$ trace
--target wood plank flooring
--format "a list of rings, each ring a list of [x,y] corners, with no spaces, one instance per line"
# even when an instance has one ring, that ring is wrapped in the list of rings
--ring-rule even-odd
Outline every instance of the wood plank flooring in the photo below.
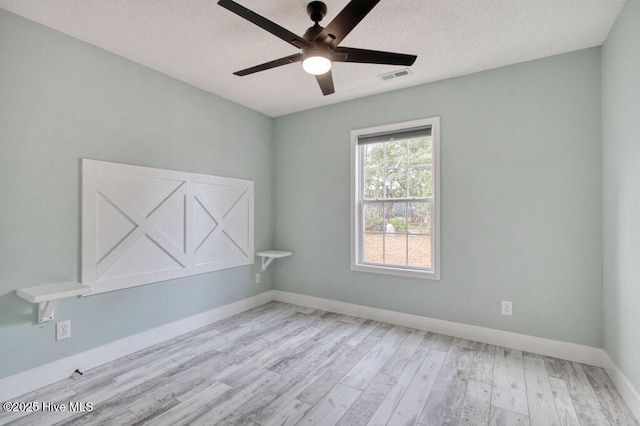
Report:
[[[14,399],[21,402],[37,401],[41,408],[35,413],[0,412],[0,424],[23,425],[261,425],[506,425],[639,425],[605,372],[600,368],[476,342],[288,304],[272,302],[123,358]],[[91,403],[91,411],[73,412],[69,403]],[[62,404],[66,411],[52,411],[56,404]],[[43,402],[51,403],[45,412]]]

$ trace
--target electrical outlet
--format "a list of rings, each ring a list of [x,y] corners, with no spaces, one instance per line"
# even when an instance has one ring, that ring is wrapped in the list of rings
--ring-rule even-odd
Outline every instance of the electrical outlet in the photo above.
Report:
[[[67,339],[71,337],[70,330],[70,320],[66,320],[68,321],[63,321],[56,324],[56,341]]]
[[[260,273],[256,273],[255,276],[255,284],[260,284],[261,280],[261,275]]]
[[[502,310],[502,315],[512,316],[512,302],[510,301],[502,301],[502,306],[501,304]]]

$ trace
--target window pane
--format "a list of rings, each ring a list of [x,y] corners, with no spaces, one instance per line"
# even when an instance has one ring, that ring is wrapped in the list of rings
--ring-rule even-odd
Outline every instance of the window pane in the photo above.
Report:
[[[384,169],[369,169],[365,171],[365,175],[363,184],[364,196],[365,199],[385,198],[385,194],[384,189],[385,189],[384,180]]]
[[[394,198],[407,198],[407,172],[406,168],[399,169],[395,168],[393,169],[388,169],[386,177],[387,185],[387,197]]]
[[[384,234],[385,242],[385,258],[384,260],[385,264],[400,265],[407,266],[407,234]]]
[[[409,254],[408,263],[413,266],[419,267],[430,268],[432,267],[432,253],[431,234],[425,234],[423,235],[408,235],[408,248]]]
[[[418,167],[410,167],[407,174],[408,180],[408,196],[421,198],[432,197],[433,193],[432,171],[431,167],[420,166]]]
[[[393,142],[386,142],[386,168],[406,168],[408,162],[407,151],[407,143],[406,139],[401,141]]]
[[[432,141],[431,137],[424,137],[422,138],[417,138],[409,140],[409,165],[428,165],[432,164]]]
[[[405,211],[406,209],[406,203],[386,203],[386,210],[387,224],[385,229],[387,233],[406,233],[407,229],[407,224]]]
[[[364,151],[364,166],[365,170],[371,168],[384,168],[385,148],[384,144],[372,144],[368,145],[364,145],[361,147]]]
[[[384,261],[384,234],[380,234],[366,233],[365,231],[363,241],[363,262],[372,263],[377,263],[382,264]]]
[[[363,215],[365,232],[378,232],[382,233],[385,229],[385,203],[368,203],[364,205],[364,213]]]
[[[432,212],[432,202],[416,202],[414,203],[408,203],[407,210],[408,234],[431,234]]]

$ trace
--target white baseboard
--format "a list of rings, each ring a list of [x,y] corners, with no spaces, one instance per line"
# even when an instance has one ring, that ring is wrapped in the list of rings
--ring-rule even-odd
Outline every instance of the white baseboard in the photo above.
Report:
[[[226,305],[131,336],[113,342],[87,351],[83,352],[4,378],[0,379],[0,402],[6,401],[45,386],[70,377],[77,368],[82,371],[93,368],[186,333],[241,312],[264,304],[274,300],[272,290]]]
[[[349,303],[282,291],[273,290],[275,300],[348,315],[385,322],[392,324],[434,332],[452,336],[539,354],[596,366],[602,366],[603,349],[571,343],[526,335],[432,318]]]
[[[277,290],[272,291],[274,300],[358,317],[380,321],[392,324],[430,331],[452,336],[539,354],[596,366],[603,367],[636,418],[640,421],[640,394],[603,349],[560,341],[448,321],[349,303]]]
[[[0,379],[0,403],[69,377],[76,369],[87,370],[122,357],[244,311],[264,304],[274,300],[388,323],[506,347],[587,364],[605,368],[620,393],[636,417],[640,419],[640,395],[603,349],[510,332],[437,319],[294,293],[277,290],[270,290],[263,293],[122,339],[15,375]]]
[[[636,418],[640,421],[640,394],[634,387],[628,379],[622,372],[606,352],[604,352],[603,359],[603,367]]]

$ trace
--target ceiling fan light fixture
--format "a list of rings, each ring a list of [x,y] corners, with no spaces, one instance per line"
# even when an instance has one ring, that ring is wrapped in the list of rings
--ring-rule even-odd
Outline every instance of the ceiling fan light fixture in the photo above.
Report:
[[[304,70],[308,73],[314,75],[319,75],[324,74],[331,69],[331,61],[330,56],[331,54],[329,50],[315,47],[316,48],[306,49],[303,52],[303,57],[302,65]]]
[[[305,59],[302,64],[304,70],[308,73],[314,75],[319,75],[324,74],[331,69],[331,61],[325,57],[321,56],[312,56]]]

